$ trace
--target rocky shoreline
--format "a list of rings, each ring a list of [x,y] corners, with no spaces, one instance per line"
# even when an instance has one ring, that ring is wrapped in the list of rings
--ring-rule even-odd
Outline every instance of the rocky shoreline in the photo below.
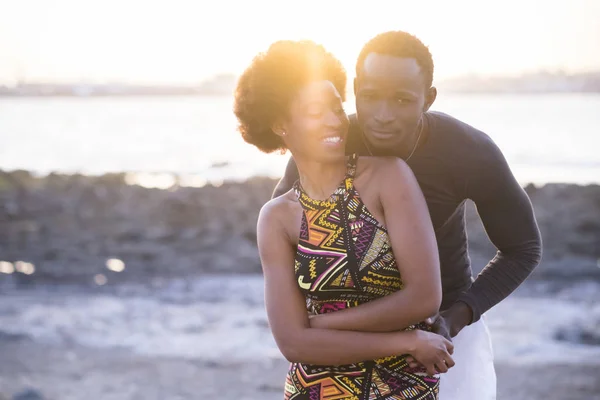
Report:
[[[206,273],[258,273],[260,269],[256,246],[255,226],[259,209],[269,198],[277,180],[265,178],[255,178],[242,183],[225,183],[219,186],[189,187],[174,186],[166,190],[146,188],[127,183],[126,174],[112,174],[94,177],[89,176],[52,174],[44,177],[35,177],[26,171],[0,172],[0,261],[11,262],[16,268],[15,274],[0,274],[0,282],[9,280],[18,284],[53,282],[85,284],[116,283],[129,281],[142,282],[161,277],[194,276]],[[583,186],[563,184],[549,184],[541,187],[530,185],[525,188],[532,200],[544,242],[543,262],[530,279],[568,280],[600,279],[600,185]],[[475,274],[493,256],[494,252],[473,206],[469,204],[467,218],[470,250]],[[22,273],[23,262],[36,268],[33,274]],[[117,260],[121,267],[107,269],[107,260]]]
[[[21,282],[54,282],[93,283],[97,274],[105,275],[108,282],[137,281],[151,278],[193,275],[209,272],[236,272],[247,273],[260,271],[255,244],[255,227],[258,209],[268,198],[274,185],[271,179],[254,179],[243,184],[225,184],[220,187],[152,189],[126,184],[124,174],[97,177],[52,175],[42,178],[34,178],[28,173],[13,173],[21,184],[19,190],[5,182],[0,191],[0,261],[32,263],[35,267],[35,274],[16,274],[13,278]],[[106,264],[109,259],[123,260],[125,268],[120,273],[107,269]]]

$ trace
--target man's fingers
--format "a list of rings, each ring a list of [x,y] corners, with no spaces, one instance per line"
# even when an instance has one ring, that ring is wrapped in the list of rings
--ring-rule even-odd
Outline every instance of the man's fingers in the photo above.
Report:
[[[455,362],[452,357],[449,356],[445,358],[445,362],[448,368],[453,368],[451,367],[455,366]]]

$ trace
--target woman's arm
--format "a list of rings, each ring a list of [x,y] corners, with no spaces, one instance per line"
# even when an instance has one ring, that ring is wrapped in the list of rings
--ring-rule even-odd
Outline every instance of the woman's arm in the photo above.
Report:
[[[366,332],[387,332],[401,330],[436,314],[440,306],[442,294],[439,259],[437,245],[433,228],[426,202],[412,171],[404,161],[394,158],[377,159],[374,174],[379,190],[381,203],[385,217],[385,221],[395,258],[397,262],[404,286],[402,290],[392,294],[359,306],[312,317],[310,321],[311,327]]]
[[[258,246],[264,274],[265,288],[265,302],[270,326],[276,342],[281,352],[289,361],[321,365],[335,365],[346,364],[395,355],[412,353],[422,340],[416,332],[367,333],[310,328],[304,297],[295,278],[294,267],[294,252],[292,242],[284,228],[284,214],[287,210],[276,205],[285,199],[278,198],[267,203],[260,212],[257,228]],[[438,343],[440,359],[445,357],[446,343]]]

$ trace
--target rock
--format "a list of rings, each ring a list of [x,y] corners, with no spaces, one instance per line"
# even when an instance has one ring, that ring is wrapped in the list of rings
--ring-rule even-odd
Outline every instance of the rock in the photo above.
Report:
[[[142,240],[144,238],[144,234],[137,227],[129,226],[119,231],[115,236],[118,241],[135,242]]]
[[[281,385],[273,383],[263,383],[258,386],[257,390],[261,392],[273,392],[277,393],[281,392]]]
[[[179,237],[184,240],[196,239],[196,238],[200,237],[201,233],[201,232],[200,228],[189,228],[184,230],[180,233]]]
[[[582,326],[577,326],[565,328],[558,330],[554,336],[557,340],[570,342],[572,343],[589,345],[600,346],[600,323],[592,323]]]
[[[154,226],[147,230],[145,234],[145,239],[151,241],[170,242],[176,239],[177,234],[172,230],[170,228]]]
[[[50,261],[57,260],[59,257],[60,251],[56,249],[48,249],[43,252],[43,256],[42,256],[45,261]]]
[[[0,341],[6,342],[21,341],[29,339],[29,336],[25,334],[21,333],[14,333],[10,332],[0,331]]]
[[[44,396],[38,391],[34,389],[26,389],[13,395],[12,400],[44,400]]]
[[[596,306],[595,308],[590,310],[590,312],[585,319],[580,320],[568,326],[562,328],[557,331],[554,336],[557,340],[566,341],[573,343],[596,346],[600,346],[600,306]]]

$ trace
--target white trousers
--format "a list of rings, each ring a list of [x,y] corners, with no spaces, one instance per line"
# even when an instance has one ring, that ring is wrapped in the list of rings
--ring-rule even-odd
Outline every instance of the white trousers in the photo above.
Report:
[[[464,328],[453,340],[454,348],[453,359],[456,363],[454,367],[440,376],[439,400],[496,400],[496,377],[491,339],[489,331],[485,321],[485,316],[482,316],[479,321]]]

